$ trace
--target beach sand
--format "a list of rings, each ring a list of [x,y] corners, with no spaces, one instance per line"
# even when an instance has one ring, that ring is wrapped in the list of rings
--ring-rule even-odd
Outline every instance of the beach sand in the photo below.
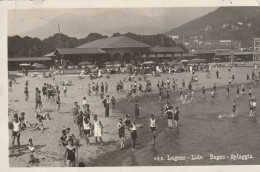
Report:
[[[88,84],[94,82],[96,83],[107,82],[109,86],[108,93],[110,96],[115,96],[117,102],[125,98],[127,93],[129,92],[130,86],[133,82],[124,82],[125,93],[119,94],[116,93],[116,84],[119,80],[128,79],[128,74],[122,74],[118,75],[111,75],[110,79],[105,78],[105,77],[92,80],[87,77],[81,80],[76,76],[69,76],[57,75],[55,81],[52,81],[52,78],[37,78],[25,77],[17,78],[16,80],[19,84],[13,84],[13,91],[9,93],[9,122],[12,119],[14,112],[20,113],[25,111],[25,119],[31,123],[36,123],[36,119],[34,113],[34,97],[35,88],[39,87],[40,91],[44,83],[49,83],[53,85],[64,80],[71,80],[74,84],[68,87],[67,95],[66,99],[61,91],[61,109],[59,113],[55,112],[55,105],[52,105],[48,102],[43,101],[43,112],[50,112],[51,120],[43,122],[46,129],[44,133],[37,131],[32,131],[29,129],[22,131],[20,140],[22,149],[18,152],[12,153],[9,156],[9,165],[12,167],[21,167],[32,166],[28,164],[29,156],[27,146],[29,138],[32,138],[36,149],[35,157],[40,159],[40,163],[35,166],[56,167],[65,166],[64,155],[63,150],[59,147],[58,142],[61,135],[61,131],[69,126],[71,129],[71,133],[75,134],[76,138],[80,139],[79,156],[79,161],[88,162],[109,152],[119,149],[119,140],[116,125],[119,118],[126,115],[118,109],[116,113],[112,113],[110,106],[110,117],[106,118],[104,114],[104,107],[100,98],[100,96],[95,97],[87,96]],[[86,97],[91,109],[92,113],[97,114],[104,127],[104,132],[102,137],[104,142],[103,146],[94,144],[94,137],[90,137],[90,146],[85,145],[85,140],[79,137],[79,133],[76,126],[74,126],[71,111],[73,106],[73,102],[78,101],[80,106],[82,107],[82,101],[83,97]],[[200,92],[203,85],[206,88],[212,88],[215,82],[217,87],[226,85],[228,82],[228,78],[235,74],[235,80],[232,84],[246,83],[246,74],[251,75],[253,68],[249,67],[234,68],[230,71],[225,68],[213,68],[210,73],[200,72],[195,73],[199,79],[198,84],[193,85],[193,89],[198,89]],[[191,77],[191,73],[185,72],[186,73],[163,74],[159,77],[154,77],[149,74],[147,79],[151,80],[153,92],[157,92],[156,83],[162,80],[166,81],[168,77],[172,83],[172,78],[177,79],[178,87],[180,89],[182,79],[184,79],[186,83],[186,88]],[[24,99],[24,84],[27,79],[29,82],[29,89],[30,97],[28,103]],[[134,102],[124,103],[128,108],[132,108],[132,117],[134,114]],[[218,69],[221,74],[222,79],[216,79],[216,71]],[[144,87],[144,81],[138,81],[138,85],[141,82]],[[11,146],[11,137],[9,137],[9,142]],[[127,133],[126,137],[130,138],[128,132]],[[9,136],[11,136],[11,132],[9,129]],[[80,85],[83,89],[79,89]],[[95,166],[95,164],[91,164],[91,166]]]

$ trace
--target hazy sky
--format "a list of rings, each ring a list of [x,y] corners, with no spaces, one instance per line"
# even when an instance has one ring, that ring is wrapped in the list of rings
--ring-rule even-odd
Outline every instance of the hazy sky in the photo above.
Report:
[[[100,14],[105,12],[107,11],[114,10],[116,9],[107,9],[98,8],[96,9],[28,9],[21,9],[9,10],[8,15],[8,35],[13,35],[21,33],[27,32],[40,27],[47,24],[48,22],[56,17],[66,13],[69,13],[79,15],[86,15],[90,16],[92,15],[94,16],[100,13]],[[119,8],[115,10],[138,14],[150,17],[161,16],[166,15],[169,11],[173,9],[174,8],[137,8],[119,9]],[[209,8],[200,8],[201,11],[205,11],[205,13],[212,11],[216,9],[216,8],[213,7]],[[178,8],[178,10],[183,9],[185,13],[185,8]],[[180,16],[175,16],[178,17],[182,17]]]

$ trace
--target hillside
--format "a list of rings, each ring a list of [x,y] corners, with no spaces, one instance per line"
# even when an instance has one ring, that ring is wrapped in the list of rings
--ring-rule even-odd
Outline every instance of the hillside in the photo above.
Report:
[[[189,22],[171,30],[165,33],[166,36],[173,35],[185,35],[185,39],[192,39],[196,36],[200,36],[203,40],[216,39],[234,39],[244,41],[252,39],[254,37],[260,37],[260,11],[259,7],[221,7],[206,15]]]

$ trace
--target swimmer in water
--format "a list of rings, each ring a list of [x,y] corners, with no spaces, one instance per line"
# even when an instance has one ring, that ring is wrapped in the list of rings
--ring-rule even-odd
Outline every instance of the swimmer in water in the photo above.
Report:
[[[236,108],[237,108],[236,100],[234,100],[233,102],[232,109],[233,114],[234,113],[232,117],[233,119],[237,114]]]
[[[212,99],[215,99],[215,93],[211,88],[211,95]]]
[[[238,85],[237,87],[237,91],[236,92],[237,98],[239,98],[239,93],[240,91]]]
[[[227,96],[229,96],[230,88],[228,84],[226,88],[227,92]]]
[[[206,95],[205,94],[205,89],[203,85],[202,90],[202,92],[205,98]]]
[[[245,89],[244,85],[242,83],[241,89],[242,87],[241,92],[244,96],[246,90]]]
[[[191,90],[191,98],[190,102],[195,101],[194,94],[195,94],[194,90]]]
[[[184,98],[184,99],[182,103],[183,104],[188,103],[187,98],[188,98],[188,94],[186,92]]]
[[[180,98],[181,102],[183,99],[183,92],[181,87],[179,92]]]

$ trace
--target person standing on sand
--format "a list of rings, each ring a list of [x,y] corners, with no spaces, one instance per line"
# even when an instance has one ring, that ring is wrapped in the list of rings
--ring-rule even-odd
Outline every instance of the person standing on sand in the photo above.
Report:
[[[78,115],[80,107],[79,108],[78,102],[74,102],[74,107],[72,108],[72,112],[74,124],[76,124],[77,120],[76,122],[76,116]]]
[[[105,110],[105,117],[109,117],[109,95],[107,95],[105,99],[104,99],[102,103],[104,104]]]
[[[26,102],[27,102],[29,98],[29,94],[28,85],[29,84],[25,83],[24,94],[25,92],[25,98]]]
[[[149,122],[150,130],[152,132],[153,136],[153,144],[155,145],[156,132],[157,128],[157,121],[154,116],[152,113],[150,116],[150,121],[149,119],[150,124]]]
[[[67,88],[64,84],[63,88],[63,92],[65,97],[67,96]]]
[[[135,151],[136,149],[135,145],[136,146],[137,131],[136,124],[135,120],[133,121],[132,121],[130,125],[129,130],[131,132],[132,146],[132,151]]]
[[[56,109],[58,113],[60,110],[60,103],[61,105],[60,98],[60,91],[57,91],[56,98],[56,102],[57,106]]]
[[[77,118],[77,124],[79,132],[79,135],[82,136],[83,124],[83,113],[81,110],[78,115],[77,113],[76,120]]]
[[[185,82],[183,78],[182,82],[182,86],[185,90]]]
[[[109,92],[108,91],[108,85],[106,81],[105,83],[105,93]]]
[[[138,100],[135,104],[135,118],[137,119],[139,116],[140,108],[138,102]]]
[[[9,91],[12,92],[12,79],[10,79],[9,82]]]
[[[90,131],[91,127],[91,123],[89,118],[85,117],[83,119],[83,132],[85,136],[86,144],[89,145],[89,137],[91,132]]]
[[[124,144],[125,130],[125,124],[123,122],[122,118],[120,118],[118,124],[117,122],[117,126],[120,142],[120,149],[122,150],[124,148]]]
[[[206,96],[205,93],[205,89],[203,85],[202,90],[202,91],[204,98]]]
[[[112,108],[113,113],[115,111],[115,107],[116,101],[114,97],[115,96],[112,96],[111,100]]]
[[[103,145],[102,136],[103,131],[103,127],[101,121],[97,119],[97,115],[94,115],[93,119],[94,117],[94,123],[93,121],[94,125],[93,123],[94,127],[94,130],[95,142],[98,143],[98,138],[100,139],[101,143],[101,145]]]
[[[70,138],[68,141],[68,145],[66,146],[65,157],[68,167],[75,167],[78,157],[78,151],[76,146],[71,143],[73,142]]]
[[[14,152],[14,144],[16,138],[17,140],[18,150],[19,152],[20,144],[20,135],[21,127],[21,123],[18,119],[18,114],[14,114],[14,119],[12,123],[12,152]]]

